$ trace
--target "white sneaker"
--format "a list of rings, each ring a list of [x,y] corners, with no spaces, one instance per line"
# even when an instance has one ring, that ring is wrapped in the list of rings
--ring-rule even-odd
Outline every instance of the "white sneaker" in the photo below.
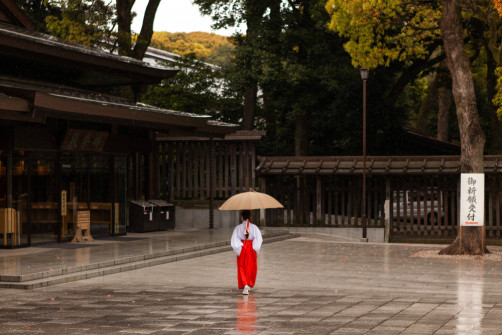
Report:
[[[242,293],[243,295],[247,295],[249,294],[249,290],[250,288],[247,284],[244,288],[243,292]]]

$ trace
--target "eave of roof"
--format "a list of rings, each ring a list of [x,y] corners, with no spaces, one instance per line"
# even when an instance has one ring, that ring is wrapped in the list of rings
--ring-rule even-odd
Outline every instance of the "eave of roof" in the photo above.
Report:
[[[265,131],[258,130],[252,131],[246,131],[236,130],[238,126],[234,124],[211,120],[209,120],[207,127],[199,127],[198,130],[197,136],[178,136],[171,134],[158,133],[156,137],[157,141],[161,142],[178,141],[208,141],[216,134],[225,135],[218,140],[229,141],[258,141],[265,135]],[[230,133],[226,130],[232,131]]]
[[[143,126],[154,129],[161,130],[175,128],[191,134],[201,133],[221,137],[229,133],[235,132],[237,125],[212,121],[208,115],[200,115],[164,109],[141,103],[136,103],[120,98],[72,88],[31,81],[21,81],[0,76],[0,92],[6,92],[0,95],[0,102],[5,102],[5,106],[0,106],[0,118],[24,121],[40,122],[47,117],[69,117],[84,118],[96,121],[118,122],[123,124]]]
[[[113,72],[128,78],[134,79],[138,82],[153,83],[157,83],[164,79],[174,76],[178,70],[164,67],[154,67],[142,61],[127,57],[111,54],[100,50],[69,42],[44,34],[7,24],[0,23],[0,48],[1,52],[21,57],[28,57],[32,59],[50,62],[52,64],[63,64],[60,62],[65,62],[70,66],[78,66],[85,69],[85,68],[108,73]]]
[[[272,157],[258,156],[259,165],[256,169],[256,172],[261,175],[337,175],[362,174],[364,169],[363,157],[357,156],[342,156],[338,157],[334,156],[318,157],[311,156],[295,157]],[[385,174],[458,174],[460,173],[460,156],[389,156],[385,157],[381,156],[370,156],[366,158],[366,173],[370,175]],[[498,173],[502,172],[502,156],[484,156],[485,173]]]

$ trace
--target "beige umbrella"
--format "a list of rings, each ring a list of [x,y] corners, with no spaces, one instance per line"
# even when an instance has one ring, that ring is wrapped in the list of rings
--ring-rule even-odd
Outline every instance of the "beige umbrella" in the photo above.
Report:
[[[271,196],[267,194],[250,190],[249,192],[245,192],[237,194],[231,197],[223,203],[219,210],[249,210],[271,208],[284,208],[284,206]]]

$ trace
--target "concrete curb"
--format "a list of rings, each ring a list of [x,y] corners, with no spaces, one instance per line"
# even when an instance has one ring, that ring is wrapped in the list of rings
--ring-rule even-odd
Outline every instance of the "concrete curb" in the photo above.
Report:
[[[0,288],[23,289],[29,290],[48,286],[55,285],[102,276],[173,262],[224,252],[231,251],[230,241],[223,241],[174,250],[136,256],[90,264],[83,266],[73,267],[17,276],[0,276]],[[271,243],[296,237],[299,235],[286,233],[265,235],[262,243]]]

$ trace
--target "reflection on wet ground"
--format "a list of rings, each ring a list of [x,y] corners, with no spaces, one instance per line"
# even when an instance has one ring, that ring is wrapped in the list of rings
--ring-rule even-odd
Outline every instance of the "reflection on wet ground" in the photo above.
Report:
[[[131,233],[123,237],[116,237],[112,239],[96,239],[92,246],[81,248],[65,248],[57,244],[18,249],[0,249],[0,275],[21,275],[83,265],[111,260],[172,250],[205,244],[228,241],[231,233],[228,229],[210,229],[197,231],[171,231],[137,234]]]
[[[256,313],[256,309],[255,296],[251,294],[252,295],[243,295],[238,297],[237,308],[237,315],[236,326],[237,330],[247,333],[254,333],[256,330],[256,322],[257,318]]]
[[[502,263],[488,260],[410,257],[423,250],[431,250],[439,246],[392,244],[353,243],[324,237],[305,236],[262,246],[258,261],[258,276],[256,285],[249,296],[243,296],[237,286],[235,256],[231,251],[111,275],[27,292],[23,291],[4,290],[0,298],[0,334],[18,333],[105,334],[264,334],[433,334],[437,335],[456,334],[502,334]],[[500,251],[501,247],[489,247]]]
[[[482,323],[485,313],[483,309],[484,281],[483,275],[484,261],[479,264],[476,264],[480,271],[480,276],[474,280],[471,278],[462,276],[462,271],[457,271],[457,305],[458,313],[455,317],[456,330],[460,333],[464,333],[472,335],[479,335],[483,334],[482,329]],[[464,270],[470,271],[472,266],[470,267],[463,264],[459,264],[458,269],[466,271]]]

